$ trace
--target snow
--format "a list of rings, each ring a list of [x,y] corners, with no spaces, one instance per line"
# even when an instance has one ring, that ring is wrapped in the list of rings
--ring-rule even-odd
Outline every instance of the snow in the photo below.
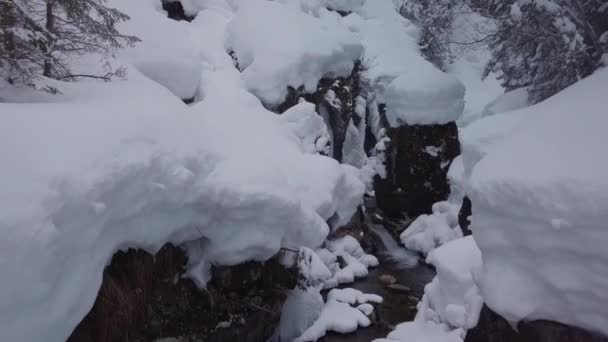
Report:
[[[353,14],[346,17],[345,21],[350,28],[359,33],[364,49],[363,63],[366,68],[363,79],[370,84],[374,94],[370,94],[376,102],[386,104],[388,121],[392,128],[405,124],[441,124],[456,120],[462,114],[464,103],[463,99],[465,91],[464,87],[456,78],[440,71],[420,55],[417,42],[419,31],[410,21],[400,16],[391,0],[368,1]]]
[[[425,319],[445,324],[451,328],[461,328],[465,331],[476,326],[483,301],[474,282],[474,273],[478,271],[481,266],[481,253],[471,235],[463,238],[454,240],[431,252],[427,258],[427,262],[435,266],[438,275],[425,288],[425,295],[419,307],[420,314]]]
[[[605,91],[608,80],[608,70],[600,69],[594,74],[539,104],[510,113],[492,116],[479,122],[492,121],[496,124],[496,119],[518,117],[518,124],[512,125],[508,134],[490,144],[479,158],[468,161],[467,191],[474,205],[472,227],[476,241],[483,254],[483,266],[478,283],[484,299],[489,307],[510,321],[546,319],[608,334],[605,323],[608,318],[605,304],[608,300],[608,255],[605,248],[608,238],[606,227],[608,208],[608,182],[605,176],[608,170],[605,154],[604,128],[608,123],[605,109],[608,104]]]
[[[452,241],[430,252],[426,261],[436,268],[437,274],[431,282],[425,286],[424,294],[417,307],[418,313],[413,321],[400,324],[384,339],[375,340],[377,342],[400,341],[415,341],[462,342],[466,335],[466,331],[477,324],[483,301],[478,289],[474,282],[475,274],[480,271],[482,263],[481,253],[472,236],[466,236]]]
[[[513,90],[501,95],[491,102],[487,104],[484,108],[482,112],[482,117],[490,116],[499,113],[507,112],[512,111],[523,108],[529,106],[528,96],[529,97],[526,87]]]
[[[379,262],[375,256],[365,253],[356,239],[349,235],[346,235],[340,238],[326,241],[326,248],[318,250],[317,251],[321,258],[332,273],[332,278],[325,280],[324,286],[326,289],[335,287],[340,284],[353,282],[355,279],[367,276],[369,268],[378,266]],[[345,264],[345,267],[341,268],[337,260],[340,256]]]
[[[162,10],[160,1],[153,4],[150,0],[144,5],[140,2],[112,0],[109,4],[129,15],[132,19],[120,24],[119,29],[126,34],[134,35],[141,39],[140,43],[136,44],[134,48],[126,49],[120,52],[120,57],[125,61],[131,64],[140,72],[169,89],[174,95],[182,99],[189,99],[196,95],[200,80],[202,64],[193,43],[194,37],[192,27],[186,22],[180,22],[166,19],[166,13]]]
[[[303,85],[307,92],[314,92],[320,79],[329,73],[339,76],[348,76],[354,66],[354,61],[360,58],[363,49],[356,35],[341,24],[341,19],[338,14],[322,9],[318,17],[304,13],[296,6],[261,0],[242,1],[238,10],[229,25],[226,47],[234,53],[243,72],[242,76],[248,89],[268,105],[279,105],[285,98],[288,86],[297,88]]]
[[[462,237],[463,235],[462,231],[458,225],[458,214],[460,207],[459,205],[445,201],[435,203],[432,208],[432,214],[429,215],[425,214],[421,215],[412,222],[407,229],[402,232],[400,236],[401,241],[407,249],[419,252],[426,255],[434,249],[452,240]]]
[[[386,338],[374,340],[374,342],[390,342],[394,341],[421,342],[462,342],[459,331],[446,331],[440,326],[432,322],[405,322],[398,325],[395,330],[390,333]]]
[[[449,49],[453,59],[446,67],[447,73],[455,77],[466,86],[464,113],[457,122],[462,128],[482,116],[484,106],[497,97],[504,93],[504,89],[500,84],[496,74],[491,73],[484,78],[484,69],[492,54],[487,44],[483,42],[486,37],[496,31],[496,25],[494,19],[484,17],[473,11],[466,5],[462,5],[456,10],[451,29]],[[478,41],[482,43],[473,43]]]
[[[368,317],[373,311],[373,307],[370,303],[382,303],[382,297],[372,294],[366,294],[358,290],[350,288],[344,289],[333,289],[328,293],[326,302],[317,320],[300,336],[293,341],[298,342],[315,341],[322,337],[329,331],[333,331],[344,334],[352,332],[361,327],[368,327],[371,323]]]
[[[279,116],[265,109],[259,99],[251,93],[224,47],[233,7],[209,1],[191,24],[169,21],[154,2],[111,2],[133,18],[121,29],[141,36],[143,43],[120,54],[118,62],[128,67],[128,79],[111,82],[53,83],[64,93],[54,97],[42,96],[32,99],[43,103],[0,103],[0,155],[4,161],[0,173],[0,232],[0,272],[4,275],[0,288],[0,341],[63,341],[92,306],[102,280],[102,271],[115,251],[132,247],[154,252],[169,242],[185,247],[189,256],[188,275],[200,286],[207,284],[212,264],[230,265],[249,260],[266,260],[283,247],[297,249],[303,246],[318,249],[331,229],[347,224],[366,191],[358,170],[315,153],[318,140],[305,136],[309,132],[323,136],[323,128],[303,103],[296,109],[302,117]],[[188,108],[178,98],[196,96],[201,101]],[[373,259],[362,256],[356,262],[370,266]],[[310,262],[320,267],[321,261],[311,256]],[[24,92],[20,100],[27,102],[29,94]],[[321,276],[319,268],[312,273]]]
[[[330,138],[328,130],[322,117],[317,114],[315,110],[315,105],[305,101],[301,101],[300,103],[290,108],[279,116],[292,131],[296,137],[300,140],[300,143],[304,148],[303,152],[312,154],[316,153],[320,153],[325,155],[329,154],[329,145]]]

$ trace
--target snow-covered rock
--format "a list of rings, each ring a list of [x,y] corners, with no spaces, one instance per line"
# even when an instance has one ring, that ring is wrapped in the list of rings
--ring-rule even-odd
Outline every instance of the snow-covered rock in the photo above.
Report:
[[[607,334],[608,270],[608,256],[606,252],[608,211],[608,164],[605,157],[605,128],[608,124],[606,88],[608,84],[608,69],[601,70],[539,104],[508,114],[497,115],[479,121],[479,126],[489,119],[495,124],[497,120],[517,118],[517,124],[510,126],[510,135],[492,142],[477,158],[463,160],[470,171],[467,188],[473,204],[472,230],[483,255],[483,270],[479,279],[479,287],[488,306],[511,322],[540,319],[551,320]]]
[[[406,124],[410,125],[421,124],[443,124],[457,119],[463,112],[465,90],[463,85],[454,77],[440,71],[422,57],[417,44],[419,29],[408,20],[402,17],[391,0],[366,1],[356,13],[345,18],[349,26],[360,34],[362,43],[365,50],[363,61],[366,68],[365,77],[374,90],[377,102],[386,104],[387,108],[386,116],[391,127],[396,127]]]
[[[62,341],[93,304],[104,266],[115,251],[127,247],[142,247],[153,253],[167,242],[180,243],[191,240],[199,240],[190,249],[190,274],[201,286],[207,281],[209,263],[233,264],[251,259],[264,260],[276,253],[281,246],[320,246],[329,231],[326,220],[333,216],[339,222],[347,222],[361,200],[364,189],[355,172],[326,157],[303,154],[299,142],[275,115],[238,98],[209,98],[188,110],[180,101],[131,69],[129,81],[108,84],[80,83],[72,89],[64,86],[66,102],[53,104],[0,104],[3,122],[0,128],[0,154],[3,158],[0,226],[3,236],[0,268],[5,277],[0,287],[2,340]]]
[[[366,327],[370,325],[371,321],[367,316],[373,312],[373,307],[370,303],[381,303],[383,299],[377,295],[364,293],[358,290],[349,288],[343,289],[333,289],[328,293],[326,302],[317,320],[300,336],[293,341],[297,342],[316,341],[330,331],[333,331],[344,334],[355,331],[358,327]]]
[[[448,242],[463,237],[462,231],[458,225],[458,214],[460,207],[452,203],[445,201],[434,203],[431,215],[424,214],[420,216],[410,224],[408,228],[401,233],[400,238],[404,246],[410,250],[416,251],[426,255],[434,249],[447,243]]]
[[[347,76],[353,68],[355,60],[359,59],[364,49],[356,35],[341,24],[341,17],[336,13],[322,9],[318,17],[304,13],[298,7],[264,0],[242,1],[234,18],[229,24],[226,47],[233,51],[243,72],[243,78],[248,89],[268,105],[277,105],[282,102],[287,94],[287,86],[297,88],[303,85],[307,92],[315,92],[318,82],[324,75],[331,73],[340,76]]]
[[[344,283],[353,283],[355,279],[367,276],[369,268],[378,266],[379,262],[375,256],[365,253],[356,239],[349,235],[346,235],[342,237],[334,240],[328,240],[325,248],[316,251],[332,273],[332,277],[324,281],[324,288],[332,288]],[[338,261],[340,257],[345,264],[342,268]]]

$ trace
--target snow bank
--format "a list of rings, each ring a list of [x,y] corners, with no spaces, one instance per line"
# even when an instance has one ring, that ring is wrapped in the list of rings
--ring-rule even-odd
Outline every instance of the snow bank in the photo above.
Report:
[[[116,250],[129,247],[141,247],[153,253],[167,242],[178,244],[188,241],[189,273],[200,286],[206,284],[210,264],[230,265],[247,260],[265,260],[277,252],[280,247],[320,246],[330,230],[326,222],[329,218],[338,226],[349,221],[365,190],[355,170],[326,157],[303,153],[304,146],[278,116],[264,109],[259,100],[247,92],[233,72],[219,63],[206,70],[208,76],[202,86],[205,92],[204,100],[189,108],[167,91],[131,69],[128,80],[104,84],[84,82],[62,85],[63,94],[56,103],[36,104],[1,104],[0,148],[3,164],[0,174],[0,227],[3,237],[0,241],[0,271],[4,276],[0,289],[0,341],[64,341],[93,303],[102,279],[103,268]]]
[[[474,207],[472,226],[475,238],[483,254],[484,262],[479,284],[483,296],[489,307],[510,321],[545,319],[573,325],[607,334],[608,266],[606,223],[608,219],[608,163],[605,157],[605,128],[608,124],[606,88],[608,84],[608,69],[601,70],[541,103],[509,114],[519,116],[519,123],[513,127],[509,136],[488,146],[477,163],[467,166],[471,171],[467,189]],[[504,115],[496,115],[486,120],[495,120]]]
[[[432,251],[427,258],[427,262],[435,266],[437,274],[431,282],[425,286],[423,298],[418,304],[418,312],[414,321],[402,323],[384,339],[376,340],[376,342],[397,341],[415,341],[462,342],[466,335],[466,331],[477,324],[483,301],[478,289],[474,282],[474,274],[478,272],[481,266],[481,253],[471,235],[450,242]]]
[[[339,76],[348,76],[354,66],[354,61],[360,58],[363,50],[357,36],[340,23],[341,19],[338,14],[322,9],[318,17],[304,13],[295,6],[262,0],[249,0],[241,3],[235,17],[229,24],[226,48],[233,51],[243,72],[242,76],[248,89],[268,105],[279,105],[285,98],[288,86],[297,88],[303,85],[307,92],[314,92],[320,79],[329,72]]]
[[[391,126],[395,127],[405,124],[441,124],[456,120],[462,114],[464,103],[463,99],[465,91],[464,86],[455,78],[438,70],[420,55],[417,39],[419,31],[410,21],[400,16],[391,0],[366,1],[356,13],[345,18],[345,22],[354,30],[359,32],[364,49],[364,64],[367,69],[364,74],[366,80],[373,88],[376,102],[387,104],[387,118]]]
[[[412,222],[407,229],[402,232],[400,236],[401,241],[407,249],[419,252],[426,255],[434,249],[454,239],[460,238],[464,235],[458,224],[458,213],[461,206],[445,201],[434,203],[432,209],[432,214],[428,215],[426,214],[421,215]]]

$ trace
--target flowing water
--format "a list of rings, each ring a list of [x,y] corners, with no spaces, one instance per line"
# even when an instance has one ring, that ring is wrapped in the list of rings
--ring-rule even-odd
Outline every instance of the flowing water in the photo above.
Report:
[[[431,281],[435,274],[433,269],[421,263],[417,254],[399,245],[382,225],[371,224],[372,230],[382,242],[384,248],[377,256],[380,262],[379,266],[370,270],[368,277],[359,280],[352,284],[345,284],[345,287],[351,287],[367,293],[374,293],[383,297],[384,302],[375,308],[380,322],[367,328],[358,330],[350,334],[343,335],[331,333],[320,340],[326,342],[368,342],[376,338],[386,337],[393,326],[405,321],[412,320],[416,313],[416,306],[418,299],[422,297],[424,286]],[[397,279],[397,283],[408,287],[412,290],[408,292],[396,292],[389,289],[380,282],[379,277],[385,274],[391,275]]]

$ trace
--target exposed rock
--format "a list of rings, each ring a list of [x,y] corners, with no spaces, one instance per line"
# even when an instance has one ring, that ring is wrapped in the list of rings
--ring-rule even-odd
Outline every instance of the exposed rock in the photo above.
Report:
[[[183,5],[180,1],[168,0],[162,0],[162,8],[167,12],[168,18],[175,20],[180,21],[184,20],[190,22],[195,18],[190,16],[185,13]]]
[[[284,290],[295,286],[297,279],[296,270],[287,270],[274,258],[265,263],[249,262],[237,266],[212,268],[213,278],[205,290],[198,289],[191,280],[182,277],[187,259],[185,253],[178,247],[166,245],[154,256],[140,250],[130,250],[116,253],[104,273],[103,282],[94,306],[74,331],[68,341],[73,342],[150,341],[166,337],[180,337],[180,341],[226,341],[231,340],[252,341],[262,341],[271,336],[278,321],[280,309],[285,299]],[[221,322],[231,322],[231,329],[219,329]]]
[[[458,216],[458,222],[461,229],[465,237],[466,236],[473,234],[469,228],[471,222],[469,218],[472,214],[472,204],[467,195],[463,199],[462,204]]]
[[[465,342],[511,342],[515,341],[520,342],[607,342],[608,338],[579,328],[545,320],[540,320],[529,322],[522,322],[518,324],[517,331],[512,328],[506,320],[484,305],[480,315],[479,324],[474,328],[469,330],[466,337]]]
[[[386,163],[387,176],[384,180],[376,176],[375,187],[376,197],[378,206],[387,216],[396,217],[414,217],[431,212],[432,204],[446,199],[450,191],[447,172],[452,161],[460,152],[460,146],[457,127],[454,122],[442,125],[407,125],[396,128],[389,128],[387,133],[391,140]]]
[[[379,277],[380,282],[386,285],[392,285],[396,283],[397,281],[395,277],[391,275],[388,274],[384,274],[380,276]]]
[[[387,285],[387,288],[395,292],[403,293],[407,293],[411,292],[411,288],[401,284],[389,284],[391,285]]]

